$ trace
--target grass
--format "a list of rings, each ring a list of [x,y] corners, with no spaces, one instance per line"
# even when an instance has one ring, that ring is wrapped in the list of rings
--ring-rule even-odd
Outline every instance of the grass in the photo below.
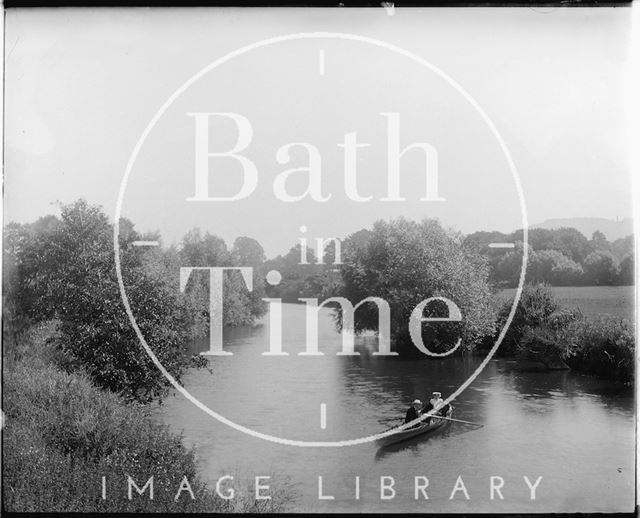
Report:
[[[2,406],[7,419],[3,434],[3,511],[30,512],[285,512],[295,495],[286,484],[272,485],[272,500],[256,501],[250,492],[238,489],[234,500],[225,500],[216,495],[198,475],[195,450],[185,448],[181,436],[170,432],[167,426],[153,421],[146,406],[126,403],[116,394],[102,390],[93,385],[89,377],[79,372],[66,373],[49,361],[55,355],[46,344],[46,335],[52,329],[41,325],[21,337],[32,342],[8,348],[10,361],[5,365]],[[127,478],[129,474],[141,488],[152,474],[154,478],[154,500],[134,494],[130,501],[127,497]],[[186,475],[196,500],[184,491],[178,503],[173,499]],[[102,500],[101,482],[104,475],[109,483],[108,499]]]
[[[579,309],[584,316],[591,317],[606,314],[627,319],[635,323],[634,286],[596,286],[594,287],[550,287],[554,299],[563,306]],[[511,288],[501,291],[502,298],[512,298],[515,294],[515,289]]]
[[[575,371],[626,383],[634,382],[635,340],[635,320],[628,288],[603,287],[599,288],[554,288],[543,285],[525,285],[510,327],[505,337],[503,353],[528,361],[538,361],[551,368],[562,360]],[[499,317],[504,321],[512,303],[505,301]],[[630,319],[623,315],[629,315],[631,309]]]

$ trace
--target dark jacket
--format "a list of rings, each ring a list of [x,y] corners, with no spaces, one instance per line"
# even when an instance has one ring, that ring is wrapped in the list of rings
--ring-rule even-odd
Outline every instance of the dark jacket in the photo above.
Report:
[[[407,423],[414,420],[418,418],[418,415],[416,410],[412,405],[407,411],[405,418],[405,423]]]

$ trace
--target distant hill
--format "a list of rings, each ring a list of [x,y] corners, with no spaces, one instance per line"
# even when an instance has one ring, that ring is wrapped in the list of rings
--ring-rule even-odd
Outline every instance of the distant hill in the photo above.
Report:
[[[633,222],[632,218],[625,218],[619,221],[603,218],[578,217],[576,218],[566,218],[548,219],[541,223],[531,225],[530,228],[536,228],[555,229],[563,227],[571,227],[576,229],[589,239],[595,231],[599,230],[606,236],[609,241],[614,241],[620,238],[623,238],[633,233]]]

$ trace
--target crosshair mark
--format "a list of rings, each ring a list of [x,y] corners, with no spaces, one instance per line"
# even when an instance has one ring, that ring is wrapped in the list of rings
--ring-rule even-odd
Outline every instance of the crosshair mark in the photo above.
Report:
[[[513,243],[492,243],[488,244],[489,248],[506,249],[511,249],[515,248],[515,244]]]
[[[322,76],[326,75],[325,74],[325,50],[320,48],[319,53],[319,74]]]
[[[320,426],[322,430],[326,429],[326,405],[325,403],[321,403],[320,408]]]
[[[131,244],[134,246],[158,246],[161,244],[157,241],[133,241]]]

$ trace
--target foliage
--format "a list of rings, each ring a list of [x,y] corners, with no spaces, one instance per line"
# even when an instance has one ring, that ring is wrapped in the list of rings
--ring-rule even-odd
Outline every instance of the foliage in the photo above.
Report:
[[[500,355],[513,355],[518,349],[521,340],[529,330],[545,326],[553,315],[561,309],[560,305],[556,302],[548,286],[543,284],[526,284],[523,289],[512,320],[498,351]],[[498,319],[499,329],[503,328],[513,305],[512,301],[506,301],[499,312]]]
[[[633,285],[635,281],[635,268],[634,253],[627,253],[622,259],[620,263],[619,283],[622,285]]]
[[[575,285],[583,274],[583,268],[578,264],[557,250],[543,250],[531,253],[530,263],[528,267],[527,277],[529,281],[534,283],[547,282],[555,286],[568,286]]]
[[[3,510],[18,512],[241,512],[283,511],[293,495],[283,484],[268,502],[254,500],[251,494],[243,492],[232,501],[222,500],[210,490],[197,474],[195,452],[184,447],[181,436],[170,433],[167,427],[154,421],[148,408],[137,404],[126,404],[115,394],[98,390],[84,375],[63,373],[52,366],[26,366],[24,361],[5,373],[3,407],[8,421],[3,433]],[[134,492],[132,500],[127,499],[126,475],[131,476],[141,488],[152,474],[154,478],[154,500],[150,501],[148,493],[139,496]],[[185,475],[196,498],[192,500],[187,491],[183,491],[178,502],[173,500]],[[106,476],[108,487],[107,500],[101,498],[101,476]]]
[[[602,315],[586,318],[578,308],[563,308],[554,299],[549,288],[543,285],[526,285],[524,289],[513,319],[500,350],[502,355],[514,355],[520,359],[536,360],[545,363],[560,358],[575,371],[624,382],[632,381],[634,372],[635,342],[633,325],[626,319],[610,315]],[[501,310],[499,322],[503,324],[511,307],[511,302],[506,302]]]
[[[142,348],[125,311],[116,276],[113,248],[113,228],[101,208],[81,200],[61,207],[61,216],[44,218],[31,225],[9,224],[5,231],[4,259],[6,263],[4,300],[7,322],[5,337],[14,339],[31,324],[52,319],[59,321],[56,343],[61,361],[56,363],[68,371],[81,369],[87,372],[98,386],[115,391],[130,399],[149,401],[165,393],[168,383]],[[235,325],[251,323],[264,313],[264,284],[259,270],[265,254],[255,240],[239,237],[230,253],[223,240],[207,233],[202,237],[197,228],[186,235],[181,249],[156,247],[146,248],[133,246],[131,242],[142,239],[160,239],[158,233],[141,235],[127,219],[120,220],[120,255],[123,280],[136,323],[158,360],[177,380],[193,362],[187,355],[185,346],[189,339],[204,336],[209,326],[209,293],[207,276],[193,274],[186,294],[179,293],[179,268],[184,265],[202,266],[242,264],[256,268],[253,293],[249,293],[237,271],[225,280],[225,323]]]
[[[574,228],[545,229],[535,228],[528,232],[529,264],[526,277],[529,282],[543,282],[556,286],[597,285],[626,285],[633,282],[632,272],[634,250],[633,245],[633,234],[610,243],[602,232],[595,231],[590,241]],[[509,234],[498,232],[476,232],[467,236],[463,243],[488,258],[491,269],[491,280],[495,285],[503,287],[514,287],[518,283],[522,258],[523,242],[523,231],[519,230]],[[514,242],[515,249],[508,252],[487,247],[491,242]],[[624,258],[626,262],[623,269],[621,264],[619,270],[616,263]]]
[[[596,318],[576,320],[559,330],[557,334],[557,341],[563,344],[565,361],[573,368],[581,372],[624,382],[631,382],[634,378],[635,350],[635,333],[634,326],[628,320],[608,315],[602,315]]]
[[[462,237],[444,230],[436,220],[424,220],[418,223],[401,218],[389,222],[377,221],[369,234],[361,234],[347,239],[342,268],[342,295],[354,304],[369,296],[382,297],[391,307],[391,336],[400,344],[411,344],[408,325],[411,313],[417,304],[428,298],[441,296],[453,301],[461,310],[463,322],[446,322],[423,326],[424,341],[434,351],[448,350],[461,337],[466,348],[471,348],[484,335],[493,331],[494,316],[488,280],[488,267],[485,259],[469,248],[461,245]],[[355,331],[377,330],[378,312],[374,304],[368,303],[356,312]],[[438,302],[426,307],[425,316],[442,316],[443,304]],[[342,322],[338,313],[338,326]]]
[[[585,277],[587,282],[592,285],[611,285],[616,283],[619,272],[619,266],[617,261],[611,252],[604,250],[596,250],[588,255],[584,262]]]
[[[528,244],[534,251],[547,250],[555,250],[560,252],[575,262],[580,264],[591,250],[589,240],[576,229],[567,227],[555,229],[534,228],[529,230],[528,235]],[[513,241],[523,240],[523,231],[519,230],[510,235]]]
[[[517,359],[540,362],[549,368],[566,367],[563,361],[566,354],[566,349],[557,335],[569,324],[584,318],[579,309],[573,308],[561,308],[546,317],[537,327],[525,326],[520,339],[515,343],[515,355]]]
[[[36,322],[54,318],[59,322],[56,344],[66,362],[66,370],[83,369],[100,386],[122,394],[127,398],[146,402],[163,393],[168,383],[143,350],[125,312],[121,298],[115,273],[112,239],[113,228],[99,207],[91,206],[82,200],[62,207],[60,220],[43,232],[30,235],[27,228],[27,239],[20,240],[20,246],[10,243],[7,255],[17,258],[14,284],[26,289],[8,293],[18,310]],[[121,255],[123,278],[138,325],[158,359],[178,379],[190,363],[183,346],[187,333],[189,308],[171,281],[159,250],[147,250],[131,246],[132,241],[140,238],[129,221],[122,220]]]
[[[251,325],[267,311],[262,299],[265,295],[262,266],[264,259],[264,252],[261,245],[256,240],[246,237],[237,238],[230,252],[227,248],[224,240],[206,231],[203,235],[197,227],[186,233],[172,266],[173,272],[178,272],[182,266],[209,267],[221,267],[244,266],[253,268],[253,289],[250,293],[239,271],[230,271],[225,273],[223,289],[223,323],[227,326]],[[193,271],[186,289],[186,296],[197,318],[194,324],[199,330],[203,326],[208,329],[210,296],[209,283],[209,275],[200,271]]]

